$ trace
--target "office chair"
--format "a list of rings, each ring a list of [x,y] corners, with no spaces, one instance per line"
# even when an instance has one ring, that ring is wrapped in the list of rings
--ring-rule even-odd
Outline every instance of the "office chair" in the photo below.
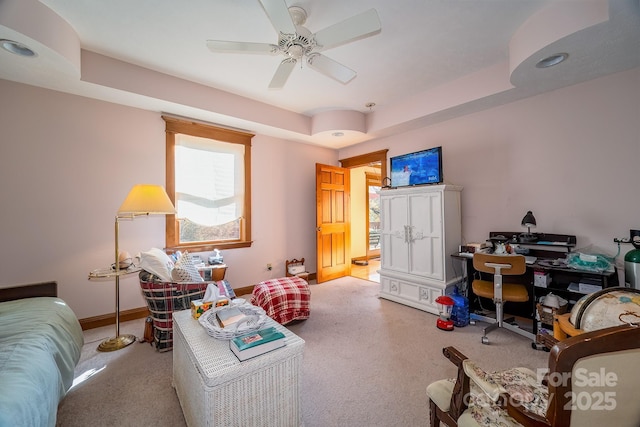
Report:
[[[498,328],[504,328],[534,340],[534,334],[520,328],[516,324],[512,324],[513,318],[504,319],[504,303],[509,302],[525,302],[529,300],[527,289],[523,284],[517,284],[503,283],[503,276],[510,275],[523,275],[526,271],[525,257],[521,255],[499,255],[476,253],[473,258],[473,265],[476,271],[493,274],[493,281],[477,279],[473,280],[472,285],[473,293],[480,297],[492,299],[495,304],[496,318],[471,313],[471,321],[477,320],[490,323],[483,331],[482,344],[489,344],[487,333]]]

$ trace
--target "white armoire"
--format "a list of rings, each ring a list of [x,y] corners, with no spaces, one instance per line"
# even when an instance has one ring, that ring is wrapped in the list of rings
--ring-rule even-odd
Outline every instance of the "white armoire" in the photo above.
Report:
[[[461,216],[460,195],[462,187],[450,185],[433,185],[429,186],[407,187],[392,189],[380,190],[381,223],[381,269],[379,270],[381,286],[380,297],[400,303],[438,315],[438,309],[435,299],[439,296],[452,293],[454,287],[461,279],[461,269],[455,270],[450,255],[458,252],[461,241]]]

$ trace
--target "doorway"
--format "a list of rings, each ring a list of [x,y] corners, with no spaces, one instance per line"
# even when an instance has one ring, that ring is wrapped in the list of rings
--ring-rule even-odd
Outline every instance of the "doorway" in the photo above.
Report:
[[[382,180],[386,176],[387,150],[380,151],[340,160],[342,168],[350,169],[351,175],[351,253],[352,257],[351,276],[379,283],[380,253],[380,240],[379,227],[380,223],[379,192]]]
[[[365,237],[367,238],[366,246],[367,250],[366,255],[367,260],[378,258],[380,257],[380,205],[379,192],[381,188],[381,175],[369,172],[365,172],[366,190],[366,228],[367,232]]]

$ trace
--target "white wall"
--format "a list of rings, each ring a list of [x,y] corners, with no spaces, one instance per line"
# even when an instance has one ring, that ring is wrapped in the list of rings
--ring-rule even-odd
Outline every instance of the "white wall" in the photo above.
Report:
[[[227,278],[234,287],[243,287],[271,278],[285,276],[285,260],[304,257],[308,272],[316,272],[316,229],[315,163],[337,165],[337,151],[306,144],[300,144],[259,135],[253,138],[252,153],[252,237],[254,242],[251,248],[228,250],[222,252],[226,263],[229,267]],[[274,266],[271,272],[266,270],[267,262]]]
[[[388,148],[388,157],[442,144],[444,151],[444,173],[446,182],[462,185],[463,234],[466,241],[483,241],[491,230],[520,230],[520,219],[531,209],[538,219],[538,232],[577,234],[579,246],[610,254],[617,252],[612,238],[628,236],[629,228],[640,228],[640,200],[637,182],[640,157],[640,69],[634,69],[410,132],[335,151],[258,135],[254,139],[252,153],[252,217],[254,245],[250,248],[223,251],[232,286],[241,287],[284,274],[284,259],[305,256],[309,271],[315,271],[315,163],[338,164],[338,159]],[[58,280],[60,296],[68,301],[80,319],[113,312],[113,282],[87,281],[88,271],[112,263],[114,214],[134,183],[164,184],[164,124],[159,114],[0,80],[0,139],[0,187],[1,213],[0,286],[46,280]],[[121,247],[133,253],[164,244],[164,219],[154,217],[121,224]],[[122,280],[121,310],[145,306],[135,276]],[[274,264],[274,272],[266,272],[266,263]]]
[[[490,231],[521,231],[520,222],[527,210],[532,210],[539,226],[533,231],[577,235],[579,247],[589,248],[594,252],[615,255],[617,249],[613,237],[628,237],[630,228],[640,229],[640,192],[639,188],[640,142],[640,68],[550,92],[531,98],[402,134],[350,147],[340,151],[340,159],[389,147],[389,157],[435,146],[443,145],[444,175],[446,183],[462,185],[463,239],[468,242],[485,241]],[[633,248],[628,245],[622,247],[622,255]]]
[[[0,262],[0,286],[56,279],[59,285],[59,295],[68,302],[80,319],[114,312],[114,281],[87,281],[88,272],[93,269],[110,265],[114,255],[114,220],[116,211],[133,185],[137,183],[165,184],[165,146],[164,123],[159,113],[141,110],[0,80],[1,103],[0,108],[0,199],[2,203]],[[315,271],[315,163],[337,164],[337,151],[256,135],[252,145],[252,226],[254,243],[251,248],[222,251],[228,265],[227,278],[234,287],[244,287],[270,277],[284,276],[284,259],[305,257],[310,271]],[[120,248],[133,254],[154,247],[164,247],[164,217],[150,217],[120,224]],[[145,306],[136,275],[121,279],[121,311]],[[274,271],[266,272],[266,263],[273,263]]]

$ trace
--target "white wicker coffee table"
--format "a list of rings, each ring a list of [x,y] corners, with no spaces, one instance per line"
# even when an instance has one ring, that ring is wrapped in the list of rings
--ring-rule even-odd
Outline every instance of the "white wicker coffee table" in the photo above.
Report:
[[[218,340],[209,336],[199,322],[191,317],[190,309],[173,313],[174,344],[173,353],[173,383],[188,426],[302,426],[302,417],[299,397],[304,340],[269,318],[264,327],[274,326],[285,334],[287,343],[284,347],[242,362],[230,351],[228,341]]]

